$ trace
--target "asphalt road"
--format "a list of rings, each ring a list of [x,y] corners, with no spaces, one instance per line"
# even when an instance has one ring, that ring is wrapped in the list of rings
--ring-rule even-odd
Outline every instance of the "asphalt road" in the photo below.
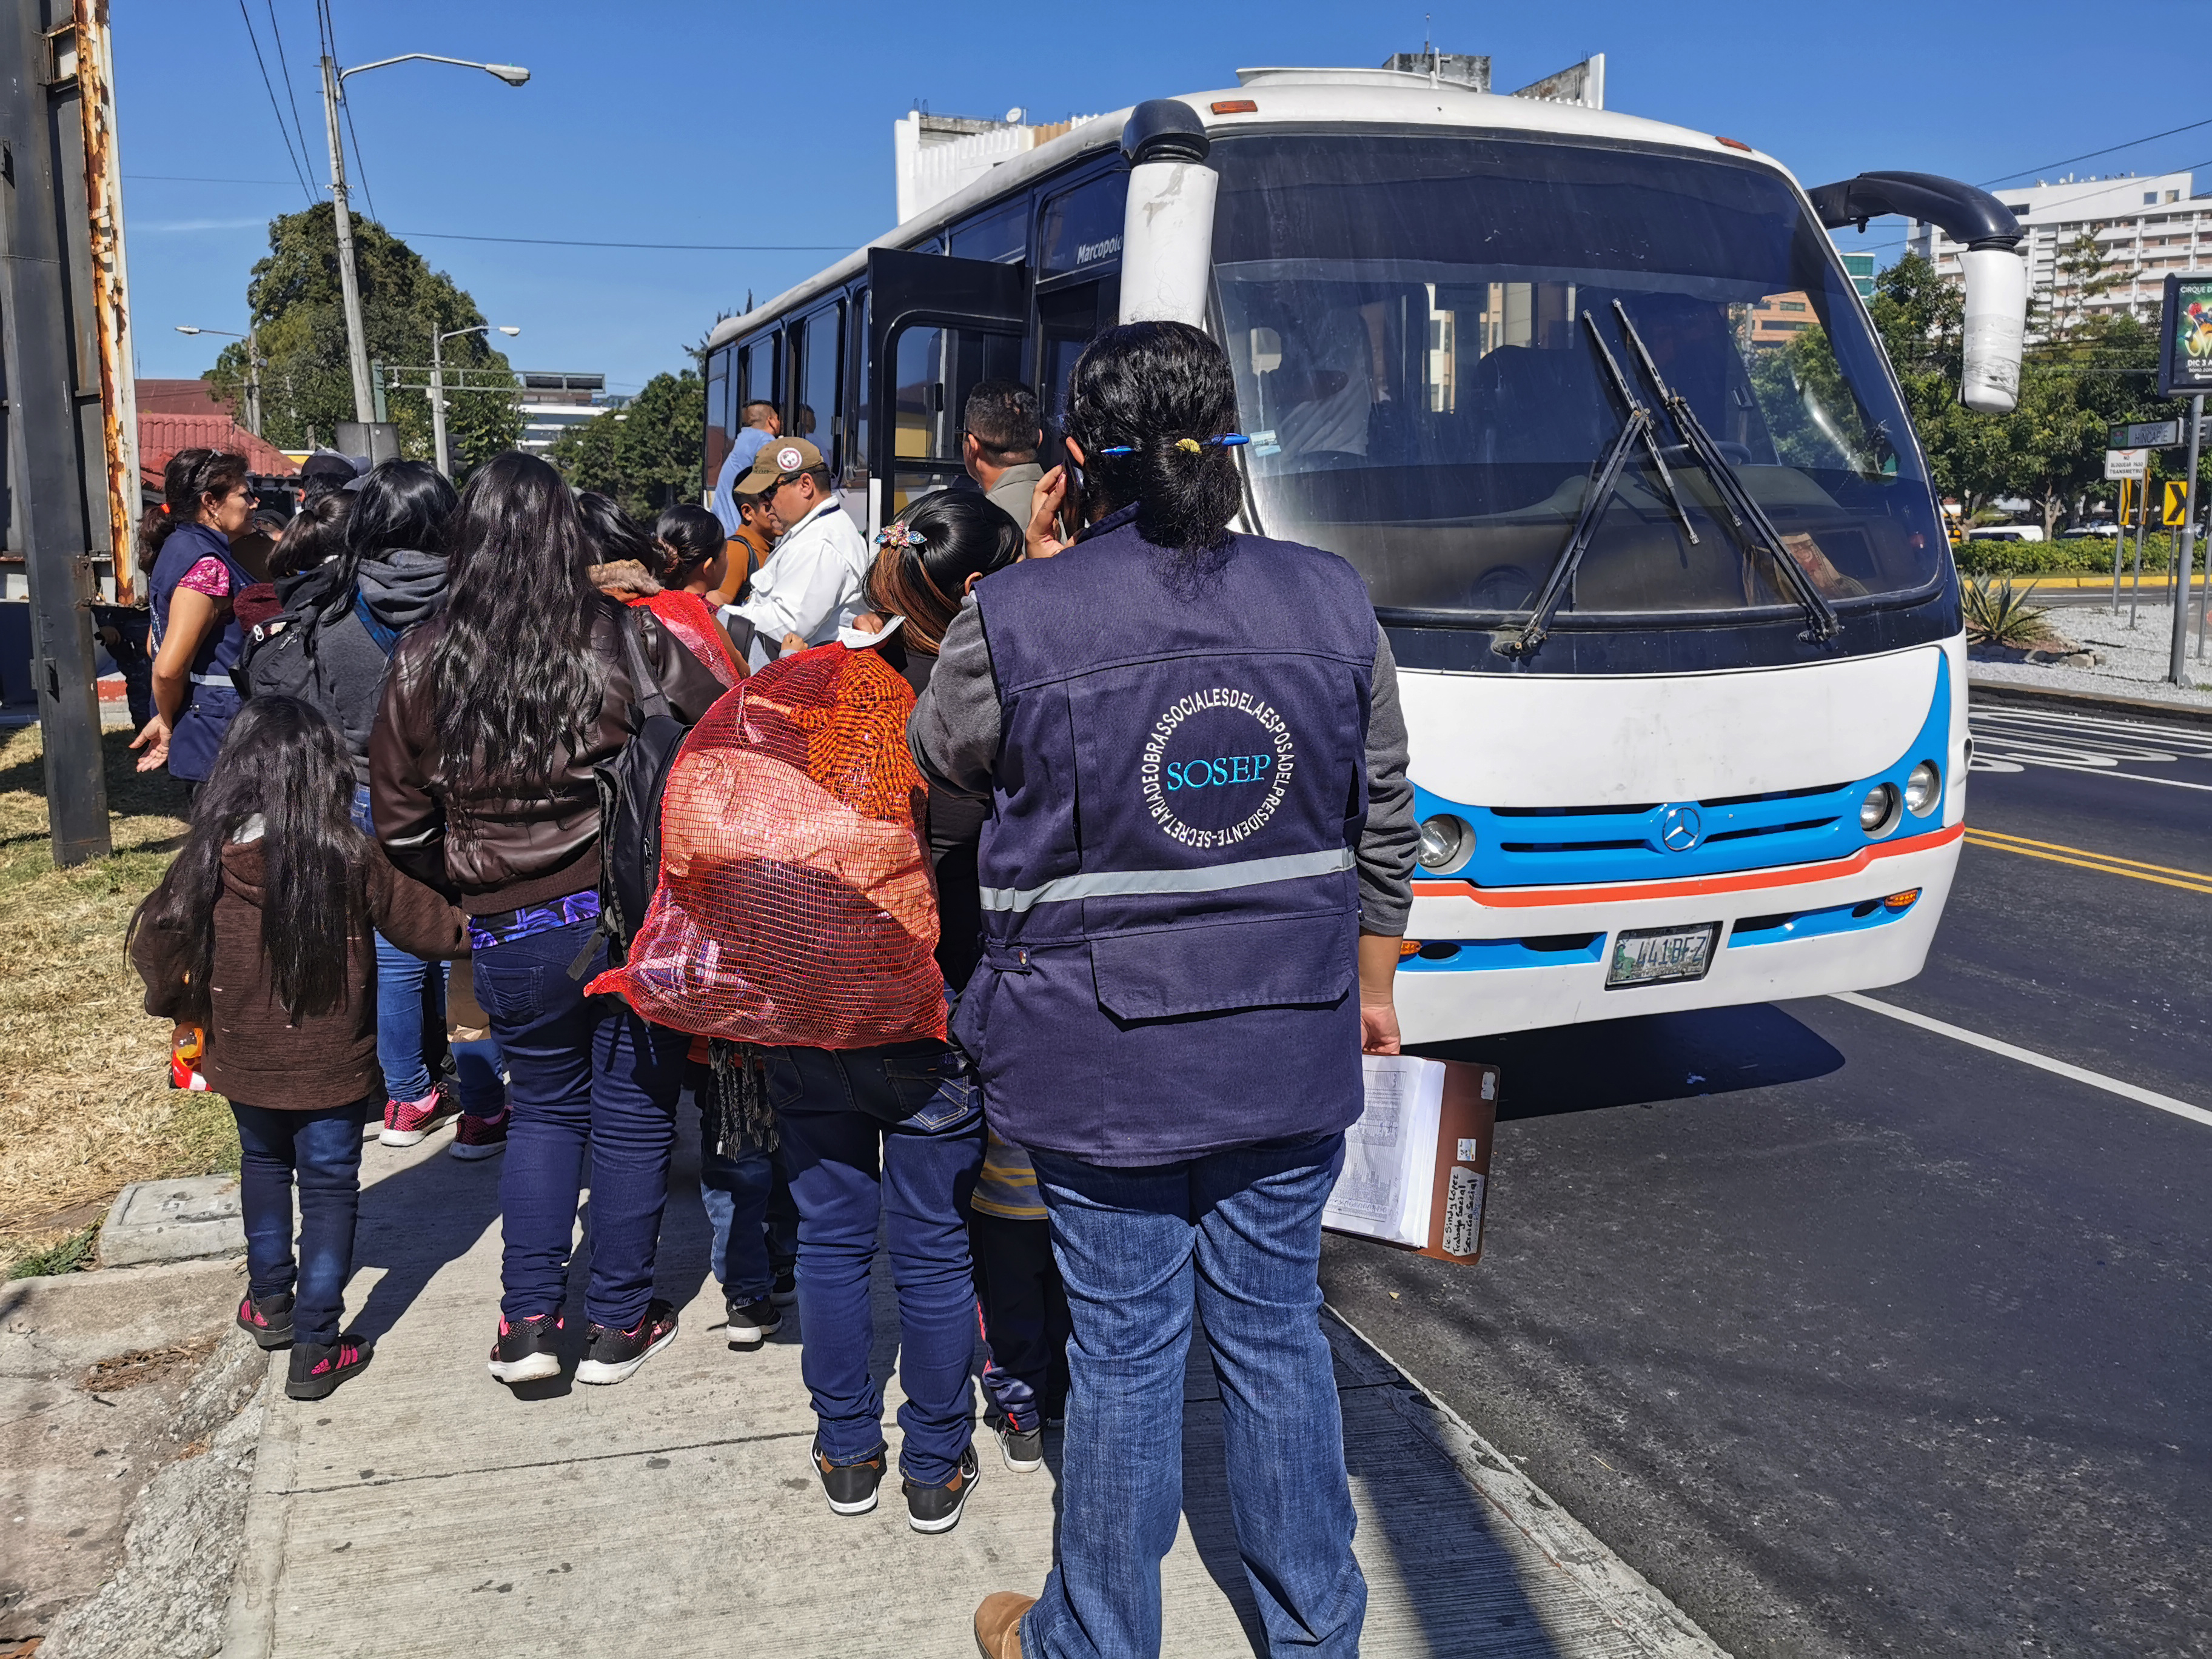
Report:
[[[1824,1000],[1522,1034],[1463,1047],[1502,1066],[1504,1101],[1484,1260],[1470,1269],[1332,1237],[1322,1274],[1330,1300],[1736,1655],[2212,1655],[2212,1127],[1838,1000]],[[1979,709],[1963,870],[1926,971],[1875,998],[2204,1108],[2212,1101],[2212,727],[2147,732],[2075,716]]]

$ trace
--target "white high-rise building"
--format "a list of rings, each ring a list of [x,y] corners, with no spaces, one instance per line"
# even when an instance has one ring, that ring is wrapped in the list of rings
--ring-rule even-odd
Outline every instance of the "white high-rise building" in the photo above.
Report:
[[[2166,271],[2212,269],[2212,196],[2195,197],[2191,172],[2073,179],[1994,191],[2027,230],[2018,252],[2028,263],[2033,307],[2029,339],[2047,336],[2053,316],[2068,319],[2128,313],[2145,321],[2155,320]],[[1959,283],[1962,246],[1931,223],[1908,221],[1908,247],[1933,263],[1939,275]],[[2078,276],[2064,268],[2072,246],[2084,234],[2094,235],[2105,257],[2104,275],[2118,278],[2100,292],[2083,296]]]

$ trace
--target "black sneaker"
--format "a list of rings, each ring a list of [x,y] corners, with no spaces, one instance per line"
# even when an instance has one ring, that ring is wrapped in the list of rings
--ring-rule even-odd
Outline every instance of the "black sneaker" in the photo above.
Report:
[[[887,1468],[887,1448],[882,1447],[862,1462],[846,1464],[833,1464],[822,1450],[817,1438],[812,1445],[811,1459],[833,1513],[841,1516],[856,1516],[872,1511],[877,1505],[878,1488]]]
[[[290,1399],[311,1401],[326,1397],[348,1378],[367,1366],[373,1354],[370,1346],[342,1336],[337,1343],[327,1345],[298,1342],[291,1349],[286,1393]]]
[[[775,1271],[769,1300],[777,1307],[786,1307],[793,1304],[796,1299],[795,1271],[789,1267],[782,1267]]]
[[[755,1349],[781,1329],[781,1316],[770,1297],[763,1297],[743,1303],[732,1302],[726,1304],[726,1330],[727,1344],[732,1349]]]
[[[939,1534],[949,1530],[957,1524],[966,1501],[980,1475],[979,1462],[972,1443],[964,1451],[951,1478],[941,1486],[922,1486],[908,1478],[902,1483],[913,1530],[926,1534]]]
[[[559,1375],[558,1342],[564,1322],[557,1314],[542,1314],[511,1322],[502,1316],[496,1341],[489,1357],[489,1370],[496,1379],[509,1384],[547,1379]]]
[[[1020,1474],[1034,1473],[1042,1466],[1042,1424],[1025,1431],[1019,1429],[1011,1417],[1000,1416],[993,1425],[1000,1446],[1003,1462],[1009,1471]]]
[[[655,1298],[637,1324],[628,1330],[613,1330],[595,1322],[587,1327],[586,1354],[577,1368],[574,1379],[580,1383],[607,1385],[626,1381],[646,1359],[672,1341],[678,1332],[678,1315],[672,1303]]]
[[[242,1299],[236,1315],[236,1322],[251,1334],[264,1351],[288,1346],[294,1340],[294,1297],[287,1292],[258,1299],[249,1293]]]

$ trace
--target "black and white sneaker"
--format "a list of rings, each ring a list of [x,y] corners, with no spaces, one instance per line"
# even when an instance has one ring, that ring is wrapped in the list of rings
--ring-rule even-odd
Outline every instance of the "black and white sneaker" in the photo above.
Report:
[[[1034,1473],[1042,1466],[1042,1425],[1024,1431],[1019,1429],[1011,1417],[1002,1416],[992,1425],[1001,1449],[1003,1462],[1009,1471],[1018,1474]]]
[[[764,1297],[742,1303],[733,1302],[726,1304],[726,1333],[729,1348],[749,1350],[760,1346],[767,1338],[779,1332],[782,1322],[781,1316],[769,1297]]]
[[[488,1369],[496,1379],[509,1385],[557,1376],[560,1370],[558,1343],[563,1323],[561,1316],[548,1313],[510,1322],[502,1315],[497,1339],[490,1354]]]
[[[972,1443],[964,1451],[951,1478],[941,1486],[923,1486],[908,1479],[902,1482],[908,1509],[910,1527],[921,1534],[940,1534],[957,1525],[964,1504],[980,1477],[980,1465]]]
[[[575,1380],[583,1384],[610,1385],[625,1382],[649,1357],[674,1340],[678,1324],[676,1310],[671,1303],[655,1298],[636,1325],[627,1330],[615,1330],[594,1322],[588,1326],[585,1356],[577,1367]]]
[[[878,1491],[887,1467],[887,1448],[881,1447],[867,1459],[850,1464],[833,1464],[823,1451],[817,1437],[812,1447],[811,1457],[833,1513],[841,1516],[856,1516],[872,1511],[878,1504]]]

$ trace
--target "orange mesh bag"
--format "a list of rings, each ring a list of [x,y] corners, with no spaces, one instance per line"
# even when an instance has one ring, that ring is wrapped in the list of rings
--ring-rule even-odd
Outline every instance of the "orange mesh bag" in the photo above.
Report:
[[[627,596],[624,601],[634,608],[647,609],[727,688],[745,676],[744,667],[738,662],[728,635],[720,626],[713,610],[701,597],[684,591],[665,589],[650,596]]]
[[[924,786],[908,751],[904,728],[915,699],[907,681],[874,651],[829,644],[780,660],[738,684],[687,736],[673,763],[662,799],[660,883],[623,966],[596,977],[588,990],[620,994],[641,1017],[662,1026],[738,1042],[843,1049],[945,1035],[943,981],[933,956],[939,923],[928,860],[916,828]]]

